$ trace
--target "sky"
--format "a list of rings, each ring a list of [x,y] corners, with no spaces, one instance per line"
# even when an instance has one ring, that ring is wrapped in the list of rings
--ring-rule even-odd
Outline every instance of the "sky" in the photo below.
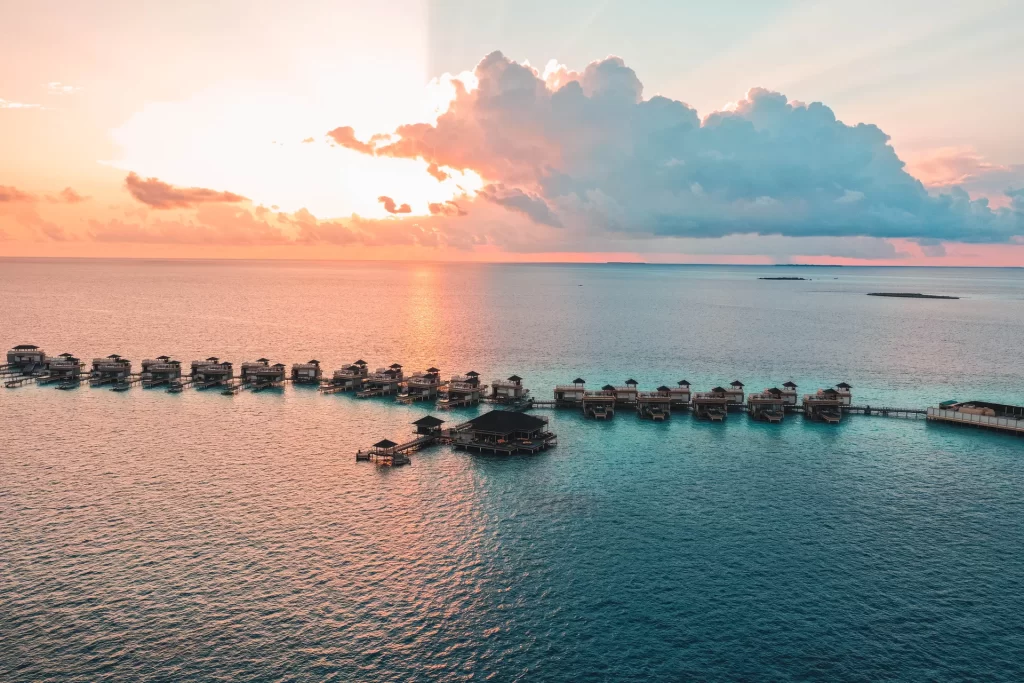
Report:
[[[0,2],[0,256],[64,257],[377,259],[483,261],[607,261],[1024,266],[1024,15],[1024,3],[1006,0],[703,2],[393,0],[387,3],[263,0],[35,2]]]

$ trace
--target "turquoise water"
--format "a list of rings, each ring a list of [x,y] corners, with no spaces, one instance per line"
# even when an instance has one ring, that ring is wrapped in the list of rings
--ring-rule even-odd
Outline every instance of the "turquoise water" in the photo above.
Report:
[[[753,423],[738,414],[715,426],[678,414],[665,424],[643,423],[624,411],[609,423],[586,421],[576,412],[546,410],[559,447],[537,456],[475,456],[439,447],[416,454],[410,467],[390,469],[353,461],[354,451],[384,437],[403,437],[428,409],[299,388],[227,397],[215,393],[31,388],[0,391],[0,680],[609,680],[1020,680],[1024,674],[1023,439],[915,421],[853,416],[835,429],[789,417],[780,427]],[[809,268],[78,262],[0,262],[1,344],[38,343],[53,354],[200,357],[302,361],[315,356],[332,369],[355,358],[456,372],[477,369],[488,379],[519,373],[539,397],[580,374],[593,385],[635,377],[644,389],[686,377],[699,389],[739,378],[754,390],[792,379],[808,390],[848,380],[857,403],[919,407],[952,397],[1024,402],[1019,346],[1024,326],[1024,271]],[[959,301],[879,299],[862,294],[882,290],[962,295]],[[782,273],[812,277],[807,283],[758,281]]]

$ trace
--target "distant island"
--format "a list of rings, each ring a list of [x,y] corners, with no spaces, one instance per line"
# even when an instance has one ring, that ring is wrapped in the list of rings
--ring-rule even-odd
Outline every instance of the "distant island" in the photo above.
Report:
[[[808,278],[798,277],[760,277],[757,279],[764,280],[774,280],[797,281],[801,281],[808,280]]]
[[[933,299],[944,299],[955,300],[961,298],[955,296],[933,295],[918,293],[903,293],[881,292],[879,293],[868,293],[868,296],[893,297],[902,298]]]

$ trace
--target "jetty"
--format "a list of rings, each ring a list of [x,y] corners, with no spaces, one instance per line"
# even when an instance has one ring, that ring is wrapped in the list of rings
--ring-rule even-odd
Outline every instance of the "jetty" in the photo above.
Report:
[[[876,293],[868,293],[867,296],[903,298],[957,300],[961,297],[954,296],[936,295],[917,293],[881,292],[878,292]]]
[[[449,410],[455,408],[479,404],[483,396],[483,389],[477,372],[472,370],[461,376],[455,376],[439,389],[439,398],[435,407],[441,410]]]
[[[424,371],[414,373],[399,385],[399,392],[396,401],[405,404],[427,401],[436,401],[441,385],[440,370],[434,366]]]
[[[381,368],[370,374],[363,380],[363,388],[356,393],[356,398],[368,398],[391,395],[397,395],[404,377],[401,364],[395,363],[387,368]]]
[[[329,394],[361,390],[364,382],[368,376],[368,367],[366,361],[360,359],[339,369],[335,370],[330,380],[321,384],[320,389],[322,393]]]
[[[359,450],[356,454],[356,461],[373,461],[386,465],[399,465],[410,464],[409,454],[436,443],[444,437],[441,425],[445,422],[437,417],[428,415],[413,422],[416,436],[412,440],[399,444],[388,439],[384,439],[365,450]]]

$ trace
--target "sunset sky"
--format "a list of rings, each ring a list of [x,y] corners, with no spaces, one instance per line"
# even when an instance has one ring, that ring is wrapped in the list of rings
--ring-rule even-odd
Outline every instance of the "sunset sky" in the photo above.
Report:
[[[0,256],[347,258],[511,261],[794,262],[932,265],[1024,265],[1024,3],[1008,0],[701,2],[396,0],[385,3],[265,0],[33,2],[0,1]]]

